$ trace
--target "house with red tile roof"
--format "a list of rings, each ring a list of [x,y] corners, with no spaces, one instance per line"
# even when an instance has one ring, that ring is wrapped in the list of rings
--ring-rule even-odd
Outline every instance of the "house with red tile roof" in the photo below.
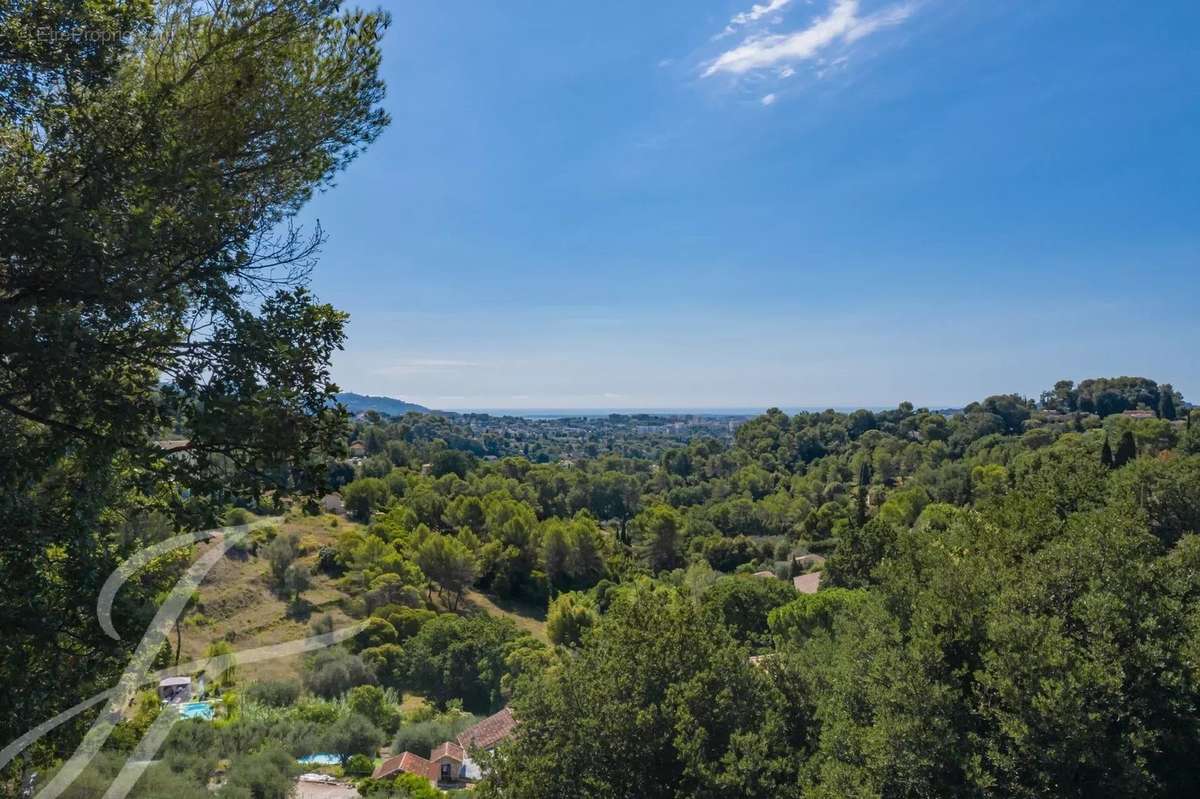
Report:
[[[509,708],[505,708],[464,731],[457,738],[458,745],[467,753],[463,765],[463,773],[469,780],[479,780],[482,776],[482,770],[472,758],[472,753],[489,752],[511,735],[516,726],[516,720]]]
[[[510,709],[506,707],[500,711],[462,732],[457,738],[458,744],[465,750],[477,749],[486,751],[490,751],[511,734],[516,725],[516,721]]]
[[[394,776],[401,772],[414,774],[422,776],[436,784],[439,780],[440,775],[438,766],[432,762],[415,754],[407,751],[399,755],[389,758],[379,765],[372,774],[372,779],[383,779]]]
[[[430,755],[430,761],[437,770],[438,776],[437,782],[442,783],[460,782],[468,778],[463,769],[466,755],[463,749],[454,742],[446,741],[433,750]]]
[[[471,753],[489,752],[511,734],[517,723],[508,707],[500,711],[465,730],[457,737],[457,741],[446,741],[434,748],[427,759],[410,752],[405,752],[383,761],[372,774],[372,779],[386,779],[402,772],[423,776],[435,786],[452,785],[481,779],[482,773],[480,767],[471,758]]]

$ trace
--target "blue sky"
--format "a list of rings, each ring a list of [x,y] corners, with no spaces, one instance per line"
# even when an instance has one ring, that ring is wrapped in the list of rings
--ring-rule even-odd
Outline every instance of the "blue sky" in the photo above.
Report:
[[[440,408],[543,408],[958,404],[1003,390],[1035,394],[1060,379],[1135,373],[1174,384],[1200,402],[1200,113],[1199,4],[1112,2],[978,3],[961,0],[798,0],[568,3],[385,2],[394,17],[384,48],[391,128],[302,214],[306,223],[318,219],[330,237],[313,282],[318,296],[351,313],[348,348],[335,359],[334,374],[342,389],[395,396]]]

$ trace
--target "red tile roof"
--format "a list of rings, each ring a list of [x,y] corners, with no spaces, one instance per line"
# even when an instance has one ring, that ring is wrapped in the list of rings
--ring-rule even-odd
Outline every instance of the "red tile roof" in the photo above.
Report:
[[[398,755],[386,759],[372,772],[371,779],[379,779],[393,774],[400,770],[399,767],[404,755]]]
[[[487,718],[460,734],[457,738],[458,744],[465,750],[478,749],[489,750],[511,735],[516,725],[516,721],[510,709],[506,707],[497,713]]]
[[[446,741],[433,750],[430,755],[430,761],[437,761],[444,757],[448,757],[460,763],[464,760],[465,753],[462,747],[455,743],[450,741]]]
[[[376,768],[372,775],[373,780],[392,776],[399,772],[416,774],[436,783],[440,776],[438,766],[434,763],[410,752],[405,752],[400,755],[387,759]]]

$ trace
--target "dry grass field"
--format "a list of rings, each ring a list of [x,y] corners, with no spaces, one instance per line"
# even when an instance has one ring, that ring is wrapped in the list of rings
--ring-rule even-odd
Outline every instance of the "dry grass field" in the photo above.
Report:
[[[185,618],[183,625],[182,659],[201,659],[209,643],[226,639],[237,651],[304,638],[310,634],[310,624],[315,617],[329,615],[339,628],[354,621],[342,611],[341,603],[350,596],[338,588],[335,580],[315,570],[318,551],[323,546],[334,544],[341,532],[363,526],[340,517],[327,515],[286,517],[278,527],[280,535],[299,535],[304,554],[300,560],[313,569],[312,587],[303,593],[306,608],[298,615],[271,587],[266,558],[249,555],[243,557],[227,556],[215,566],[199,589],[200,603]],[[546,642],[545,609],[503,600],[475,590],[467,591],[460,613],[485,613],[511,619],[521,629]],[[243,683],[267,679],[299,679],[303,656],[293,656],[264,662],[239,666],[239,681]],[[423,701],[418,697],[411,697],[413,707]]]
[[[262,557],[228,555],[214,567],[199,589],[200,602],[184,620],[182,652],[185,659],[201,657],[212,641],[227,640],[237,650],[281,643],[306,637],[313,617],[330,615],[338,627],[352,622],[342,611],[339,604],[348,596],[337,588],[333,579],[314,570],[320,546],[333,544],[339,534],[355,524],[331,515],[287,518],[277,529],[284,535],[298,534],[305,552],[300,560],[314,569],[312,588],[304,592],[305,610],[300,615],[290,611],[288,603],[271,588],[267,561]],[[300,655],[238,667],[241,682],[265,679],[298,678],[301,664]]]

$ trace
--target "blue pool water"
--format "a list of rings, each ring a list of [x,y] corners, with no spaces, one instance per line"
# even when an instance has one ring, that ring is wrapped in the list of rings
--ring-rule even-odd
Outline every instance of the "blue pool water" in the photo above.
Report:
[[[213,718],[213,711],[211,706],[204,702],[194,702],[184,704],[180,706],[180,716],[185,719],[196,718],[211,721]]]
[[[303,765],[329,766],[341,764],[341,760],[338,755],[325,753],[317,753],[299,759],[298,762]]]

